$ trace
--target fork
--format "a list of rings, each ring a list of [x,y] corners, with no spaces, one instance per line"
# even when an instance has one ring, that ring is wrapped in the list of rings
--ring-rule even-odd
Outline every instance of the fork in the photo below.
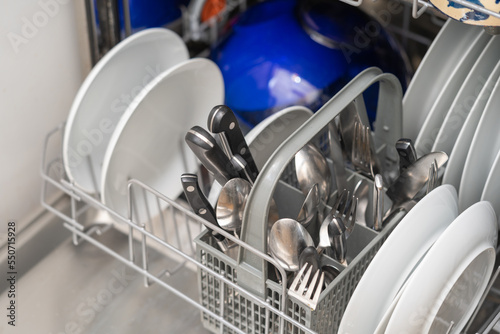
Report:
[[[331,211],[325,219],[328,221],[328,234],[330,241],[330,243],[334,251],[336,259],[343,265],[347,266],[345,242],[352,232],[355,225],[358,200],[355,196],[350,196],[350,191],[344,190],[339,195]]]
[[[373,162],[371,154],[370,139],[370,131],[369,127],[365,127],[361,122],[355,121],[354,127],[353,146],[351,153],[351,160],[355,169],[373,177],[374,177]]]
[[[313,311],[317,306],[324,282],[324,272],[321,271],[321,269],[317,269],[311,280],[310,278],[313,270],[313,266],[309,263],[306,262],[302,267],[293,280],[291,285],[289,289],[289,296],[291,296],[310,307]]]

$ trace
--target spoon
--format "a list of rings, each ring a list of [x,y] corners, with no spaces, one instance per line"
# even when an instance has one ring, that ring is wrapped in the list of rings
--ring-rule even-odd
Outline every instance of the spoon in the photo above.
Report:
[[[233,178],[226,182],[221,190],[216,206],[216,218],[220,226],[224,229],[237,233],[241,228],[243,218],[243,214],[248,196],[251,189],[251,185],[248,181],[241,178]]]
[[[369,201],[369,194],[370,186],[369,182],[365,179],[361,179],[356,185],[353,194],[358,200],[358,205],[357,209],[356,218],[357,223],[368,227],[366,216],[366,212],[368,207]]]
[[[300,190],[305,194],[317,183],[319,190],[319,196],[322,203],[327,203],[330,194],[331,174],[329,167],[325,158],[315,146],[311,144],[306,144],[295,156],[294,160],[297,179]]]
[[[303,225],[304,227],[308,227],[313,220],[317,213],[319,208],[320,201],[319,192],[319,188],[318,184],[314,184],[314,186],[310,189],[298,214],[297,221]]]
[[[240,178],[233,178],[225,183],[220,192],[216,205],[216,218],[222,229],[232,231],[237,235],[242,226],[243,216],[247,199],[251,190],[251,184],[247,180]],[[271,201],[268,218],[268,223],[269,229],[279,218],[278,209],[273,199]]]
[[[300,223],[293,219],[287,218],[283,218],[274,223],[269,234],[269,250],[271,255],[285,270],[295,272],[300,269],[300,256],[306,247],[315,245],[312,238],[305,228]]]

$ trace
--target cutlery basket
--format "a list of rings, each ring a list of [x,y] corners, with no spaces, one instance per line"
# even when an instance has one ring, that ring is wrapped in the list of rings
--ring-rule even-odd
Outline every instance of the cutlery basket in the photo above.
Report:
[[[249,196],[244,214],[240,245],[237,250],[237,256],[230,256],[219,250],[209,232],[204,230],[195,240],[197,259],[204,265],[198,268],[198,285],[201,304],[209,310],[245,333],[336,333],[347,304],[362,275],[379,249],[405,213],[399,212],[389,218],[381,232],[376,232],[357,223],[346,243],[348,266],[344,268],[333,259],[323,254],[321,258],[322,265],[329,264],[340,270],[340,274],[323,290],[315,311],[286,293],[286,276],[280,284],[274,268],[278,264],[265,255],[267,248],[267,215],[271,198],[275,200],[281,217],[295,218],[305,196],[294,185],[294,181],[283,179],[289,163],[297,151],[310,141],[318,138],[329,122],[350,103],[362,96],[363,91],[374,83],[379,83],[379,102],[376,121],[375,142],[378,155],[387,166],[397,162],[391,149],[401,136],[401,89],[396,78],[389,74],[382,74],[379,69],[371,68],[361,73],[285,141],[269,159],[261,171]],[[202,324],[213,333],[233,333],[234,331],[221,324],[220,319],[202,311]],[[348,173],[348,188],[352,191],[357,182],[364,177],[356,173]],[[237,284],[238,288],[228,285],[221,277]],[[272,306],[277,312],[270,312],[268,306]],[[337,193],[333,192],[331,198],[335,199]],[[260,251],[260,256],[250,248]],[[206,265],[212,272],[205,270]]]

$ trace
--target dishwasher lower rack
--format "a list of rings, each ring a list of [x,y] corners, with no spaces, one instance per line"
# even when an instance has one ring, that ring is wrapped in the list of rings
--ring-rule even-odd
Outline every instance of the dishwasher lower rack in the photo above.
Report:
[[[376,232],[361,225],[357,226],[349,239],[347,256],[350,263],[322,292],[318,306],[315,311],[286,294],[286,272],[269,256],[251,247],[227,232],[205,221],[191,212],[183,201],[170,199],[138,180],[129,180],[128,185],[129,217],[124,217],[101,203],[96,195],[90,195],[69,182],[65,174],[60,153],[64,125],[60,125],[46,136],[41,172],[43,178],[41,201],[45,208],[63,220],[66,228],[72,232],[74,245],[84,241],[89,242],[143,275],[146,288],[155,282],[199,310],[204,327],[215,333],[331,333],[336,331],[351,295],[365,270],[380,247],[405,213],[397,214],[381,232]],[[263,300],[238,285],[237,261],[219,250],[204,225],[209,226],[235,243],[265,260],[271,266],[275,266],[283,278],[283,286],[272,279],[267,280],[267,299]],[[132,218],[136,205],[131,194],[138,190],[148,193],[156,199],[154,204],[162,209],[157,217],[138,222]],[[183,269],[190,270],[198,275],[199,301],[188,297],[185,292],[169,284],[168,277]],[[119,230],[129,237],[127,254],[117,252],[103,242],[98,236],[111,228]],[[50,187],[61,191],[69,198],[71,205],[69,212],[63,212],[49,203]],[[296,202],[303,199],[303,194],[285,182],[280,181],[286,201]],[[168,258],[163,268],[151,268],[148,253],[155,251]],[[348,180],[352,189],[361,176],[353,172]],[[89,219],[88,215],[98,211],[98,218]],[[336,262],[323,255],[322,261]],[[341,266],[337,263],[333,263],[337,267]]]

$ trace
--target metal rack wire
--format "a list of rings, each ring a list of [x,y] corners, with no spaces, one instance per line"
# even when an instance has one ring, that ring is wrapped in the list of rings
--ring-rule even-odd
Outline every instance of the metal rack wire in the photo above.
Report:
[[[47,134],[44,144],[41,171],[42,181],[41,203],[45,208],[63,220],[63,226],[72,232],[73,242],[76,246],[85,241],[90,243],[141,274],[144,278],[144,286],[147,287],[154,283],[158,284],[210,317],[218,320],[222,331],[229,330],[235,333],[246,333],[224,318],[223,314],[218,314],[169,284],[162,277],[174,275],[179,268],[188,266],[193,270],[203,270],[234,291],[265,310],[265,314],[279,320],[281,334],[289,324],[304,333],[316,333],[285,313],[285,308],[288,300],[286,272],[268,255],[243,242],[228,232],[198,217],[179,202],[168,198],[154,189],[138,180],[132,179],[128,181],[128,216],[124,217],[70,182],[65,175],[61,156],[49,157],[51,151],[61,152],[61,146],[57,147],[57,137],[63,135],[64,123]],[[196,258],[193,243],[192,226],[200,232],[203,226],[208,226],[228,239],[251,252],[276,267],[283,279],[281,292],[282,297],[280,305],[270,305],[239,286],[223,274],[212,269]],[[165,219],[164,208],[159,216],[159,227],[167,225],[167,227],[158,229],[163,233],[153,233],[155,221],[151,216],[147,222],[138,222],[133,218],[134,206],[133,189],[147,192],[157,199],[156,205],[160,208],[167,206],[171,219]],[[111,228],[116,228],[128,234],[128,254],[119,254],[97,238]],[[71,204],[70,214],[63,213],[47,202],[48,187],[54,187],[68,196]],[[178,259],[178,265],[173,268],[153,269],[149,267],[148,252],[155,250],[162,252],[165,256]],[[110,215],[114,221],[105,224],[94,221],[88,222],[84,214],[91,208],[97,209]],[[181,237],[183,226],[186,232],[184,238]],[[134,241],[141,244],[138,250]],[[168,224],[174,225],[169,229]],[[182,225],[178,224],[182,220]]]

